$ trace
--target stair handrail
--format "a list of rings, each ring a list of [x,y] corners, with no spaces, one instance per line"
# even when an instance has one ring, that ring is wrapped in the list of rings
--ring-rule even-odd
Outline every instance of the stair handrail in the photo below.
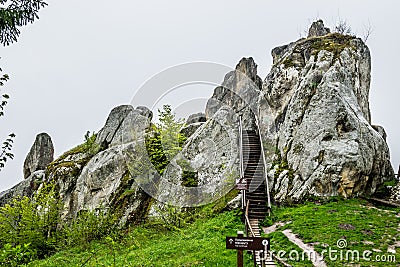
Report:
[[[239,148],[240,166],[240,181],[241,183],[244,178],[244,172],[243,153],[243,132],[242,117],[240,114],[239,119]],[[245,209],[246,205],[246,194],[245,190],[242,190],[242,209]]]
[[[242,117],[240,114],[239,119],[239,142],[240,166],[240,178],[244,178],[244,171],[243,154],[243,134]]]
[[[268,179],[266,162],[263,144],[262,139],[261,131],[259,125],[258,117],[259,116],[255,115],[255,122],[258,130],[259,138],[260,142],[261,152],[263,163],[264,172],[266,185],[267,195],[267,202],[268,214],[270,217],[271,213],[271,206],[270,195],[269,184]],[[259,109],[258,112],[259,114]]]
[[[248,215],[249,200],[247,200],[246,210],[245,212],[245,216],[246,222],[250,231],[252,235],[252,237],[255,237],[255,235],[250,223],[250,221]]]

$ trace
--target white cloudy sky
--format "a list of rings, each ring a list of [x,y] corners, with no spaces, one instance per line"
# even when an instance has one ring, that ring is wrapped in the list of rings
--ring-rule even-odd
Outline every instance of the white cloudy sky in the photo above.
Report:
[[[258,65],[260,77],[264,78],[268,72],[271,64],[270,50],[274,47],[296,40],[314,18],[321,18],[331,27],[339,17],[346,19],[356,33],[363,35],[364,25],[372,24],[373,32],[368,42],[372,56],[372,81],[370,95],[370,105],[373,123],[383,125],[387,131],[392,160],[395,170],[400,162],[400,151],[396,138],[400,133],[397,105],[400,98],[398,80],[398,65],[400,61],[398,28],[400,24],[398,13],[400,1],[324,1],[320,0],[308,1],[214,1],[182,1],[85,0],[49,1],[49,6],[40,12],[40,20],[24,28],[18,42],[1,50],[0,66],[12,77],[4,90],[12,96],[5,117],[1,118],[0,141],[4,139],[11,131],[17,134],[14,149],[15,158],[0,174],[0,191],[8,188],[22,180],[22,164],[38,132],[47,132],[53,137],[56,156],[82,142],[86,130],[97,131],[102,127],[110,110],[117,105],[130,102],[136,90],[151,76],[168,67],[185,62],[200,61],[210,61],[234,67],[241,57],[252,56]],[[211,95],[211,87],[200,86],[193,89],[197,98],[205,98]]]

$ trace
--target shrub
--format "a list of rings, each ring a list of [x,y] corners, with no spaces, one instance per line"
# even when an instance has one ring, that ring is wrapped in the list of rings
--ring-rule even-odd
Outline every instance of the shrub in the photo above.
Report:
[[[62,225],[62,229],[60,229],[60,234],[63,238],[62,246],[69,247],[79,244],[86,246],[93,240],[97,240],[109,235],[114,236],[118,233],[117,220],[114,216],[107,214],[103,209],[99,209],[94,211],[84,211],[80,212],[76,219],[70,221]]]
[[[0,208],[0,247],[9,251],[10,247],[5,246],[10,243],[15,250],[21,249],[25,249],[26,244],[30,244],[29,247],[37,257],[41,258],[56,250],[57,237],[56,232],[59,221],[59,202],[56,197],[55,188],[54,184],[45,184],[32,199],[25,197],[19,197],[14,199],[8,204]]]
[[[21,245],[18,245],[14,246],[8,243],[6,244],[5,244],[0,252],[0,262],[3,266],[16,267],[29,262],[35,258],[36,257],[36,253],[35,252],[31,250],[30,245],[29,243]]]

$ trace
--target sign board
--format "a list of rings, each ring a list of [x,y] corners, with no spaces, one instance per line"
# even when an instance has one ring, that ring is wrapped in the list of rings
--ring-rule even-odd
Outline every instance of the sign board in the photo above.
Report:
[[[270,239],[268,238],[256,237],[226,237],[226,249],[247,250],[270,250]]]
[[[248,188],[246,179],[239,179],[237,181],[236,180],[235,189],[240,190],[247,190]]]

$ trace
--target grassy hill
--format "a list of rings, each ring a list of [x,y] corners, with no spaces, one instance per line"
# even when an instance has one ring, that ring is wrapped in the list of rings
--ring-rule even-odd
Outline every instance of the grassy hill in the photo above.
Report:
[[[273,216],[262,223],[267,226],[277,221],[291,222],[268,235],[271,239],[271,249],[277,252],[281,250],[286,252],[287,261],[293,266],[313,266],[309,260],[290,260],[289,253],[295,257],[294,249],[301,255],[301,249],[290,241],[281,231],[289,228],[304,242],[313,244],[317,252],[321,254],[325,250],[337,251],[330,256],[326,254],[324,259],[328,266],[398,266],[393,260],[395,256],[400,261],[398,242],[400,235],[398,230],[400,222],[400,213],[398,209],[375,206],[364,200],[355,199],[347,200],[338,200],[334,199],[323,203],[316,201],[290,207],[275,207]],[[232,211],[219,214],[211,218],[201,218],[186,227],[169,230],[164,226],[157,224],[149,224],[137,227],[124,234],[122,238],[118,240],[108,237],[98,241],[93,241],[87,246],[77,246],[71,249],[61,251],[46,259],[32,262],[28,266],[156,266],[236,266],[236,251],[225,250],[225,235],[235,235],[237,230],[243,230],[240,212]],[[359,259],[353,258],[346,259],[346,251],[359,251],[360,255]],[[252,266],[251,256],[245,253],[245,266]],[[348,244],[340,250],[337,246],[338,240],[344,240]],[[385,262],[377,262],[378,255]]]

